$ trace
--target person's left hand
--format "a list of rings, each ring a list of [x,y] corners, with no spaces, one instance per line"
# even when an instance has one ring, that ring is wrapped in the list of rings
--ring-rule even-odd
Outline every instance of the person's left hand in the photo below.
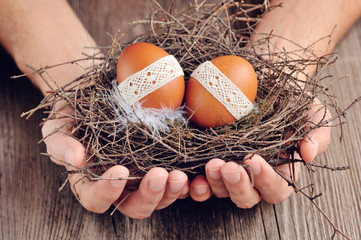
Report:
[[[197,201],[206,201],[212,194],[220,198],[230,197],[233,202],[240,208],[250,208],[257,204],[262,199],[270,203],[279,203],[286,199],[293,192],[293,188],[278,174],[274,170],[262,157],[258,155],[251,156],[245,156],[249,158],[243,162],[250,167],[251,171],[234,162],[226,162],[220,159],[213,159],[206,164],[206,176],[198,176],[191,182],[190,194],[193,199]],[[287,164],[277,166],[277,170],[285,176],[290,177],[290,166]],[[298,179],[300,164],[296,163],[294,166],[295,179]],[[251,174],[253,174],[253,184],[251,178]]]
[[[213,159],[207,163],[205,168],[206,172],[205,176],[198,176],[191,182],[190,189],[190,196],[197,201],[205,201],[213,195],[220,198],[230,197],[233,202],[240,208],[250,208],[255,205],[262,199],[269,203],[276,204],[281,202],[288,198],[294,190],[283,177],[285,177],[294,182],[296,182],[298,178],[301,163],[297,162],[292,165],[288,164],[279,165],[275,168],[280,174],[278,174],[260,155],[249,155],[245,157],[243,164],[250,167],[245,168],[234,162],[226,162],[220,159]],[[329,145],[331,132],[329,126],[325,126],[312,131],[301,141],[300,150],[302,157],[305,162],[310,162],[319,154],[325,151]],[[309,114],[310,127],[321,120],[328,119],[331,117],[330,113],[319,109],[324,107],[316,98]],[[251,179],[253,176],[253,183]]]

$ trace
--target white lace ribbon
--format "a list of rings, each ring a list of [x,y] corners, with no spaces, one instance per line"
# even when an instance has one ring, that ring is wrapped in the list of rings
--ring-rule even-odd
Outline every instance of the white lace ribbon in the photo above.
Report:
[[[158,89],[179,76],[183,76],[184,74],[182,69],[175,57],[171,55],[169,55],[160,59],[138,72],[132,75],[119,84],[118,87],[121,96],[126,103],[131,106],[140,100],[144,97]]]
[[[205,89],[209,92],[238,120],[242,117],[248,114],[252,111],[253,107],[252,103],[236,85],[224,74],[213,64],[209,61],[206,61],[199,66],[192,74],[191,77],[195,78]]]

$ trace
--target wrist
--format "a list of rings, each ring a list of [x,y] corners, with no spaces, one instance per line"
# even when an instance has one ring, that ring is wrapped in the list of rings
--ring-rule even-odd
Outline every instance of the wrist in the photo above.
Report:
[[[261,23],[256,28],[254,39],[262,38],[262,35],[258,35],[257,33],[267,34],[271,33],[276,36],[280,36],[280,38],[276,37],[272,39],[272,43],[277,44],[276,48],[271,50],[278,50],[283,51],[284,47],[288,51],[292,51],[301,47],[305,48],[313,44],[313,48],[318,56],[330,53],[339,41],[361,15],[361,1],[357,0],[343,1],[345,0],[321,0],[317,1],[309,0],[272,0],[271,5],[282,5],[263,15]]]
[[[56,81],[57,85],[61,86],[73,80],[80,75],[84,73],[84,68],[91,66],[91,61],[85,61],[68,64],[47,69],[42,75],[49,82],[50,88],[38,73],[30,74],[42,67],[60,64],[67,62],[85,58],[84,53],[91,56],[95,50],[86,47],[94,47],[96,44],[65,0],[52,1],[42,0],[34,0],[30,2],[26,0],[5,1],[0,0],[1,9],[0,10],[0,19],[8,23],[0,25],[0,41],[12,56],[21,71],[26,74],[33,83],[45,94],[49,89],[57,87],[52,81]]]
[[[60,86],[62,86],[72,81],[86,72],[92,65],[94,60],[84,60],[88,58],[82,51],[85,47],[83,45],[72,42],[64,42],[65,44],[59,42],[55,42],[47,45],[52,49],[44,50],[40,45],[37,51],[35,47],[31,52],[14,51],[13,57],[18,67],[41,92],[45,95],[47,95],[49,91],[55,89]],[[35,56],[34,52],[39,52],[39,54]],[[66,50],[71,48],[74,50]],[[47,52],[40,53],[45,50]],[[90,54],[88,50],[87,54]]]

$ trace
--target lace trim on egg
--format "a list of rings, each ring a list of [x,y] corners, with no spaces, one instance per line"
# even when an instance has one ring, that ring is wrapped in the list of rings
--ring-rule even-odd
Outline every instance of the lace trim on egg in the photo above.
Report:
[[[153,92],[166,84],[176,78],[180,76],[184,75],[183,71],[177,60],[171,55],[162,58],[151,64],[145,68],[129,77],[119,84],[118,87],[121,96],[128,105],[131,106],[140,100],[147,95]]]
[[[209,61],[203,63],[193,72],[191,76],[195,79],[209,92],[238,120],[252,111],[253,107],[252,103],[236,85],[226,76],[214,65]]]

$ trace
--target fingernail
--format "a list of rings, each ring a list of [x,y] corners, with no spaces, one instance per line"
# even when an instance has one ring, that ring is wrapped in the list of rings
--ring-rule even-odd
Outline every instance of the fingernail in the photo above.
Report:
[[[74,152],[72,148],[68,147],[65,151],[64,156],[65,162],[70,164],[73,165],[74,163]]]
[[[223,171],[222,174],[224,179],[229,183],[236,183],[240,181],[240,172],[238,171]]]
[[[245,164],[249,165],[252,171],[252,174],[257,175],[259,175],[261,171],[261,167],[259,161],[255,160],[250,160]]]
[[[198,195],[202,195],[206,193],[208,190],[208,186],[204,185],[202,186],[195,186],[193,187],[194,193]]]
[[[149,179],[149,188],[154,191],[158,191],[164,188],[166,184],[166,179],[167,181],[168,176],[156,176]]]
[[[187,181],[183,180],[180,180],[178,181],[169,181],[169,190],[172,192],[176,192],[180,191],[183,187],[184,189],[185,183]]]
[[[215,180],[217,180],[221,179],[221,175],[219,169],[208,169],[208,173],[211,178]]]
[[[318,141],[314,140],[313,139],[313,144],[312,157],[313,155],[312,160],[315,159],[316,155],[317,156],[319,148],[319,144]]]
[[[124,173],[116,172],[117,173],[112,173],[111,178],[112,178],[114,179],[110,180],[111,185],[115,187],[119,187],[124,186],[124,183],[125,185],[126,181],[120,179],[124,178]]]

